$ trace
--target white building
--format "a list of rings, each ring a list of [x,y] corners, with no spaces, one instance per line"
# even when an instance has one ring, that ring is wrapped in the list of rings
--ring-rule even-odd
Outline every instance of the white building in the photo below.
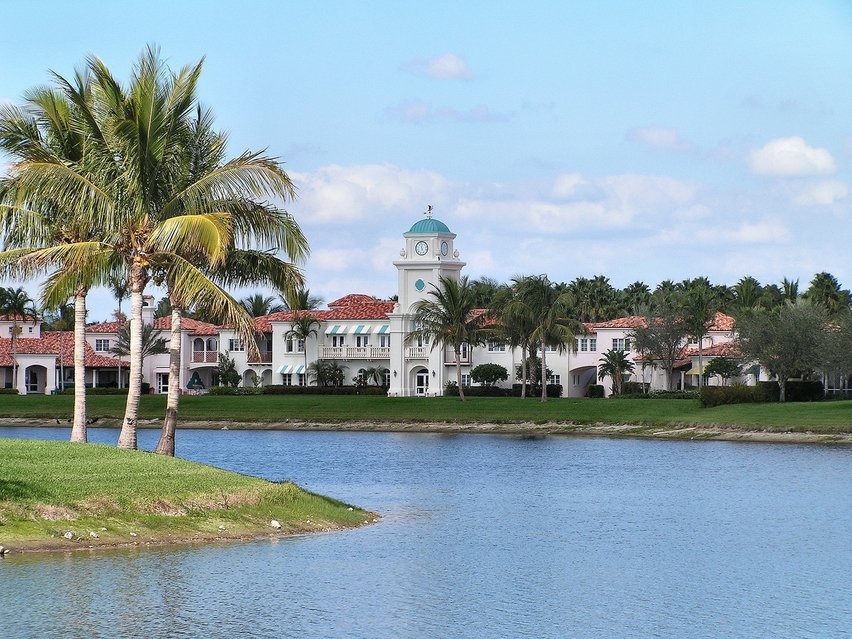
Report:
[[[412,330],[413,306],[438,285],[440,277],[459,278],[464,265],[455,246],[456,236],[443,222],[428,216],[406,231],[399,259],[393,262],[398,274],[398,301],[381,300],[366,294],[351,294],[329,303],[326,310],[303,311],[318,320],[316,333],[303,342],[292,336],[293,312],[279,312],[257,319],[259,355],[254,357],[231,329],[189,319],[182,320],[182,362],[180,386],[185,392],[202,392],[218,383],[219,353],[227,353],[234,359],[243,386],[280,384],[296,386],[314,383],[307,370],[317,360],[333,360],[346,369],[346,384],[369,369],[381,369],[389,397],[442,395],[448,382],[455,381],[455,362],[453,350],[406,338]],[[547,351],[546,366],[552,372],[548,382],[562,385],[564,397],[584,397],[590,385],[602,383],[608,396],[612,381],[597,381],[597,368],[603,353],[610,348],[627,351],[637,365],[629,380],[647,384],[652,388],[666,388],[665,371],[652,365],[643,365],[631,342],[631,331],[645,320],[640,317],[629,317],[587,325],[588,335],[579,336],[566,352]],[[61,379],[73,380],[73,333],[40,333],[40,322],[27,324],[17,343],[18,379],[13,381],[9,329],[12,321],[0,319],[0,384],[27,392],[48,393],[61,386]],[[87,326],[87,386],[127,386],[127,363],[108,354],[118,338],[119,322],[108,322]],[[461,357],[463,383],[469,384],[471,368],[483,363],[497,363],[507,368],[510,378],[504,385],[512,385],[522,352],[495,340],[485,345],[462,350]],[[733,319],[720,313],[702,341],[704,367],[712,357],[732,354]],[[143,379],[155,394],[168,392],[169,356],[165,354],[147,357],[143,365]],[[686,346],[671,378],[672,389],[698,384],[697,343]],[[170,318],[153,318],[153,297],[144,297],[143,321],[154,324],[168,342],[170,338]]]

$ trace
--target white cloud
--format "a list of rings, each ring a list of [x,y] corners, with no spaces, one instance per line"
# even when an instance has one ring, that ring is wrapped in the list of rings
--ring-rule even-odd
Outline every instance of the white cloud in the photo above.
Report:
[[[729,245],[742,245],[765,244],[773,245],[789,243],[791,239],[790,230],[776,222],[768,221],[760,222],[747,222],[731,227],[717,225],[711,226],[705,223],[699,224],[684,224],[677,226],[666,227],[660,230],[656,237],[656,241],[667,244],[713,247],[725,247]]]
[[[360,165],[350,166],[328,165],[312,173],[295,173],[290,175],[299,187],[299,200],[289,207],[303,225],[353,222],[373,218],[379,215],[386,219],[390,215],[408,219],[414,212],[424,210],[428,203],[439,205],[443,202],[450,185],[446,179],[435,172],[408,170],[391,165]]]
[[[844,182],[837,180],[822,180],[808,185],[801,189],[792,202],[799,206],[826,206],[834,204],[836,201],[845,198],[848,194],[848,187]]]
[[[508,120],[508,116],[491,111],[489,107],[483,104],[477,105],[466,111],[461,111],[451,107],[434,106],[426,102],[418,100],[404,101],[397,105],[385,109],[386,116],[392,119],[415,124],[433,121],[453,121],[467,123],[476,123],[502,121]]]
[[[402,69],[417,76],[445,80],[459,79],[464,80],[470,80],[474,77],[462,56],[452,53],[446,53],[435,57],[427,58],[416,58],[401,65]]]
[[[691,145],[682,140],[679,134],[675,129],[660,127],[644,127],[630,130],[627,134],[627,139],[632,142],[655,149],[680,152],[692,149]]]
[[[749,158],[749,165],[754,174],[784,177],[801,177],[834,173],[836,169],[834,159],[827,149],[809,146],[802,137],[792,137],[773,139],[761,148],[751,151]]]
[[[323,248],[312,253],[310,259],[310,267],[328,271],[345,271],[365,260],[365,251],[358,249]]]

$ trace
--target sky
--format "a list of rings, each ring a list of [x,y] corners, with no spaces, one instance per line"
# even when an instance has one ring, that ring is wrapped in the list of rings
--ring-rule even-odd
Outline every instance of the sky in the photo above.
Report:
[[[199,91],[202,103],[215,111],[217,126],[230,134],[229,153],[263,149],[280,160],[298,188],[299,199],[287,205],[309,239],[312,254],[303,266],[310,291],[329,301],[354,291],[384,297],[396,293],[395,259],[403,245],[402,236],[430,205],[455,234],[466,275],[505,281],[516,275],[547,273],[554,282],[603,274],[618,288],[640,279],[650,285],[704,275],[714,283],[731,284],[749,274],[768,284],[798,278],[803,290],[816,272],[831,271],[847,289],[852,284],[852,3],[844,1],[588,2],[275,2],[169,1],[123,2],[2,0],[0,16],[11,27],[0,41],[0,101],[18,102],[27,89],[49,83],[51,70],[67,77],[94,54],[125,80],[144,46],[155,43],[174,70],[205,57]],[[107,291],[94,291],[89,319],[106,319],[116,306]],[[0,172],[11,161],[0,155]]]

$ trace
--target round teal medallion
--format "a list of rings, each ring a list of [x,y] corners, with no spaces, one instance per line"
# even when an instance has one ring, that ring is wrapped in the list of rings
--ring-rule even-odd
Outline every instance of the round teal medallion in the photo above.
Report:
[[[417,279],[414,284],[415,289],[418,291],[423,291],[426,285],[424,281],[421,279]]]

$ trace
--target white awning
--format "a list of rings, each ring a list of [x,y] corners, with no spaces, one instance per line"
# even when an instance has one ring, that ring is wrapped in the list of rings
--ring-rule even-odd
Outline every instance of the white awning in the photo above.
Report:
[[[305,366],[303,365],[300,365],[296,366],[293,372],[295,374],[304,374],[305,370]]]
[[[382,325],[377,332],[377,334],[385,334],[389,333],[389,325]]]
[[[354,330],[354,334],[358,335],[369,334],[373,328],[367,325],[357,325]]]
[[[293,366],[287,365],[283,365],[276,371],[280,374],[290,374],[292,371]]]
[[[332,325],[327,328],[325,332],[327,334],[336,335],[345,334],[347,331],[347,327],[340,325]]]

